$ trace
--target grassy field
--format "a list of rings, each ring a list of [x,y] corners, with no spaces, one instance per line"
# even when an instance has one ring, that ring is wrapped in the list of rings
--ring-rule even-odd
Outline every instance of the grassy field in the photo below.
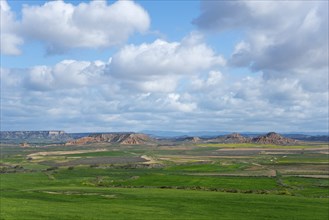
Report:
[[[1,181],[1,219],[50,219],[71,219],[152,219],[156,218],[161,219],[217,219],[220,215],[220,219],[328,219],[328,199],[300,197],[231,193],[214,192],[195,190],[164,189],[150,188],[122,188],[100,187],[88,187],[80,185],[80,178],[90,177],[93,172],[86,173],[82,176],[82,169],[69,175],[66,171],[53,180],[41,173],[3,174]],[[274,183],[264,183],[268,186]]]
[[[280,146],[270,146],[277,151],[257,152],[231,150],[222,152],[218,146],[201,147],[196,145],[186,146],[129,146],[109,145],[74,147],[57,146],[37,148],[22,148],[10,145],[1,145],[0,190],[0,219],[98,219],[319,219],[327,220],[329,216],[329,160],[326,148],[299,153],[305,146],[288,146],[292,151],[281,150]],[[44,152],[34,159],[30,155],[38,152]],[[61,154],[55,155],[58,150]],[[88,152],[82,153],[81,149]]]

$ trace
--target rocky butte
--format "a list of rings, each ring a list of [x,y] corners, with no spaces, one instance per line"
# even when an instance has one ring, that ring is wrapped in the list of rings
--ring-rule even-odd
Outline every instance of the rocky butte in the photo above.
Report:
[[[299,141],[293,139],[287,138],[284,137],[274,132],[270,132],[265,135],[256,137],[252,139],[253,144],[254,143],[263,144],[267,144],[284,145],[289,145],[298,143]]]
[[[120,144],[129,145],[147,144],[152,142],[154,140],[147,135],[139,133],[106,133],[104,134],[92,134],[86,137],[83,137],[76,140],[67,142],[66,145],[76,145],[92,143],[99,143],[104,142]]]
[[[236,133],[232,133],[232,134],[222,136],[218,136],[218,137],[207,140],[207,142],[214,143],[247,143],[251,142],[251,138],[245,137],[240,134]]]

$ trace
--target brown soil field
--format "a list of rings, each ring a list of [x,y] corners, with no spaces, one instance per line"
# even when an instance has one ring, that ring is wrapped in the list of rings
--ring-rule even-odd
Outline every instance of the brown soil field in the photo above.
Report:
[[[66,166],[85,165],[104,164],[123,164],[132,163],[145,162],[149,161],[145,159],[140,157],[97,157],[95,158],[81,158],[74,160],[57,164],[57,165],[62,166]]]
[[[41,158],[45,156],[62,155],[77,154],[84,153],[97,152],[108,151],[105,149],[96,149],[92,150],[83,150],[65,151],[51,151],[41,152],[33,153],[26,156],[29,157],[33,159],[37,159]]]

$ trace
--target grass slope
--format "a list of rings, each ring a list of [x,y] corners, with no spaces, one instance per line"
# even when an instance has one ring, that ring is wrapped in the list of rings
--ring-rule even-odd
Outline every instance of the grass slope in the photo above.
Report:
[[[43,189],[46,191],[30,191],[15,193],[1,198],[1,219],[85,219],[87,220],[94,219],[207,219],[301,219],[328,219],[327,199],[314,199],[299,197],[291,197],[287,196],[231,194],[227,193],[199,191],[179,190],[168,189],[164,190],[158,189],[99,189],[81,188],[77,187],[73,188],[55,188]],[[61,191],[66,190],[72,194],[50,194],[50,192],[55,193],[57,189]],[[74,190],[77,194],[73,194]]]
[[[1,175],[1,219],[5,220],[16,219],[100,219],[219,219],[329,219],[328,198],[313,198],[286,196],[228,193],[190,190],[147,188],[121,188],[99,187],[86,187],[80,182],[100,175],[109,174],[108,170],[85,168],[71,170],[59,170],[57,174],[36,172],[32,173],[13,173]],[[225,178],[221,181],[228,186],[252,188],[252,178],[248,184],[242,183],[237,179],[234,181]],[[157,181],[175,184],[188,180],[187,185],[192,184],[194,179],[179,179],[175,176],[166,179],[164,176]],[[152,176],[146,175],[146,179],[136,180],[151,185],[162,185],[153,178],[157,175]],[[125,176],[124,172],[119,170],[117,175]],[[264,182],[263,187],[273,185]],[[262,186],[256,179],[255,185]],[[289,179],[296,185],[296,179]]]

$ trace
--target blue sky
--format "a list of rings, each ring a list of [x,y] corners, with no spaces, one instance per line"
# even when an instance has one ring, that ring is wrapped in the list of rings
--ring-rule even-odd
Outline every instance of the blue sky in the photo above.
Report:
[[[1,0],[1,130],[39,130],[58,129],[70,132],[95,131],[130,131],[153,130],[197,131],[276,131],[280,132],[299,131],[328,131],[328,18],[328,1],[134,1],[7,1]]]

